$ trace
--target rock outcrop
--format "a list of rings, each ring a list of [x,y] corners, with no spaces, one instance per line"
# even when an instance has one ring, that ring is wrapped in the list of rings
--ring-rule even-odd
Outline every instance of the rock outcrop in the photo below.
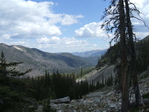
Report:
[[[116,93],[111,87],[107,88],[107,89],[96,92],[94,92],[84,96],[82,99],[77,100],[73,100],[69,103],[65,104],[67,103],[56,104],[52,103],[51,106],[53,108],[57,110],[57,112],[111,112],[111,111],[115,112],[119,110],[120,110],[121,106],[121,95],[120,93]],[[149,92],[149,78],[147,78],[140,81],[140,87],[141,95],[142,95]],[[130,103],[133,103],[135,101],[134,92],[133,92],[129,95],[131,96],[130,101]],[[143,100],[148,102],[148,99],[145,100]]]

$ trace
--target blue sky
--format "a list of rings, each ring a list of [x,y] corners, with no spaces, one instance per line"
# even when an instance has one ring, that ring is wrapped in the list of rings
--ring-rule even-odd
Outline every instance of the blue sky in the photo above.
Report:
[[[109,42],[112,37],[108,38],[104,31],[100,27],[102,23],[101,18],[103,14],[104,9],[109,5],[109,0],[106,1],[100,0],[46,0],[0,0],[1,7],[0,8],[0,42],[10,45],[21,45],[32,48],[37,48],[44,51],[49,52],[77,52],[109,48]],[[145,15],[142,15],[148,26],[149,20],[149,11],[148,13],[149,5],[149,0],[130,0],[136,4],[140,11]],[[148,29],[143,26],[141,22],[134,20],[133,19],[133,23],[136,27],[136,34],[138,38],[143,38],[149,34]]]

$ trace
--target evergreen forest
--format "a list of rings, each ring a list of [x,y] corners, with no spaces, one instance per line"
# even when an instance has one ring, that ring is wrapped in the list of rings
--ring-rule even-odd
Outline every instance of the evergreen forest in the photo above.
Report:
[[[1,52],[0,65],[0,111],[3,112],[31,112],[37,109],[38,108],[38,104],[45,105],[50,102],[51,99],[55,99],[64,97],[69,96],[71,100],[74,99],[81,99],[83,95],[85,95],[90,92],[101,89],[105,86],[105,82],[101,83],[99,81],[96,85],[93,83],[90,84],[86,81],[84,81],[76,82],[76,74],[62,74],[57,71],[53,72],[53,74],[49,74],[48,71],[45,71],[45,75],[37,77],[28,77],[24,78],[23,75],[24,75],[32,70],[22,71],[18,71],[14,68],[18,65],[23,63],[21,62],[7,62],[7,61],[3,52]],[[107,84],[107,85],[111,86],[111,83],[110,83],[112,79],[108,79]],[[50,108],[49,106],[49,110],[52,111]]]
[[[79,76],[82,77],[82,69],[80,75],[72,73],[72,74],[59,73],[59,71],[57,70],[51,74],[47,72],[49,71],[45,71],[45,75],[36,77],[24,77],[22,76],[31,71],[31,69],[24,71],[18,71],[15,69],[17,65],[22,64],[22,62],[7,62],[7,58],[6,60],[3,52],[1,52],[0,65],[0,111],[3,112],[30,112],[35,111],[38,107],[39,104],[44,105],[43,111],[53,111],[49,105],[50,100],[64,97],[69,96],[71,100],[74,99],[81,99],[83,95],[85,95],[91,92],[93,92],[97,90],[100,91],[103,87],[107,87],[119,82],[115,82],[113,77],[111,76],[106,79],[103,79],[102,84],[101,82],[97,82],[96,84],[85,81],[76,82],[76,80]],[[149,51],[148,49],[149,45],[149,41],[138,41],[140,42],[136,43],[139,49],[136,50],[138,50],[137,59],[137,64],[138,72],[140,73],[146,70],[148,66],[149,60]],[[119,44],[115,45],[109,49],[107,51],[99,60],[97,64],[96,69],[99,69],[106,64],[110,64],[109,65],[118,63],[119,59],[118,60],[117,51],[118,45]]]
[[[149,36],[148,36],[142,40],[137,41],[135,35],[134,31],[134,27],[131,20],[134,19],[141,20],[146,27],[145,23],[140,16],[140,12],[135,5],[129,0],[111,0],[109,7],[105,9],[104,16],[100,19],[104,20],[103,24],[101,25],[101,29],[103,29],[114,36],[110,42],[110,45],[114,40],[114,44],[110,46],[106,53],[102,55],[99,59],[95,68],[89,68],[85,71],[83,71],[83,67],[81,66],[81,73],[60,73],[59,70],[51,71],[45,70],[45,73],[40,75],[35,77],[25,77],[25,73],[26,74],[32,71],[32,69],[28,69],[24,71],[17,69],[17,66],[24,63],[22,62],[7,61],[7,60],[3,51],[1,51],[0,58],[0,112],[36,112],[40,105],[42,108],[42,112],[57,112],[50,105],[50,101],[56,99],[57,99],[69,96],[70,100],[77,99],[82,99],[84,95],[97,91],[102,91],[103,87],[105,89],[112,87],[112,89],[115,89],[116,93],[121,93],[120,102],[121,106],[119,112],[129,112],[134,107],[138,109],[138,110],[142,107],[149,109],[149,107],[144,105],[144,100],[141,98],[147,98],[146,102],[149,103],[149,93],[144,94],[146,95],[141,95],[139,84],[139,79],[149,77],[149,73],[146,72],[149,71]],[[114,65],[114,76],[109,73],[109,77],[104,76],[100,77],[102,80],[95,83],[94,81],[90,82],[87,80],[77,80],[79,77],[80,79],[90,72],[94,70],[101,70],[104,66]],[[70,57],[65,59],[64,55],[59,57],[63,59],[72,67],[76,65],[80,67],[79,62],[74,61]],[[134,92],[134,103],[130,102],[130,93]],[[144,72],[148,73],[143,76],[139,74]],[[138,111],[131,111],[134,112],[140,112]],[[137,15],[138,13],[138,17],[134,17]],[[59,59],[57,57],[55,60]],[[102,106],[105,107],[105,105]]]

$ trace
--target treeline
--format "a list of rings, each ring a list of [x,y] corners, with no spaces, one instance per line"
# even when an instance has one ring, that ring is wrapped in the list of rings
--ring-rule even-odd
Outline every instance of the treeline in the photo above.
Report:
[[[137,53],[138,57],[137,55],[137,68],[139,73],[140,71],[140,73],[148,69],[146,68],[149,67],[149,40],[145,40],[147,41],[141,41],[139,44],[139,48],[137,49],[139,49]]]
[[[34,98],[38,101],[41,101],[48,98],[52,99],[57,98],[61,98],[69,95],[70,99],[81,99],[83,95],[86,95],[87,93],[95,91],[95,90],[103,88],[105,84],[97,82],[99,83],[96,84],[92,83],[90,84],[86,81],[76,82],[75,74],[62,74],[57,71],[58,72],[54,72],[52,75],[47,72],[46,72],[44,76],[41,76],[36,78],[32,78],[22,79],[30,83],[30,88],[31,88],[34,90],[28,95]]]
[[[3,51],[1,54],[0,61],[0,111],[3,112],[31,112],[37,109],[38,107],[38,101],[42,103],[42,105],[44,105],[43,103],[47,103],[44,109],[51,110],[51,109],[48,104],[48,102],[44,102],[46,99],[46,101],[50,101],[50,99],[61,98],[67,96],[68,96],[72,99],[81,99],[83,95],[85,95],[90,92],[96,91],[98,89],[102,89],[105,85],[109,86],[112,85],[113,81],[113,77],[112,76],[107,79],[107,80],[103,78],[103,79],[102,83],[98,82],[95,84],[94,82],[90,83],[86,81],[84,81],[76,82],[76,75],[74,74],[62,74],[57,71],[52,74],[47,73],[46,71],[44,76],[42,76],[29,78],[20,78],[20,76],[22,76],[32,70],[23,71],[25,72],[18,71],[17,72],[16,67],[18,64],[22,64],[22,62],[8,62],[5,58]]]

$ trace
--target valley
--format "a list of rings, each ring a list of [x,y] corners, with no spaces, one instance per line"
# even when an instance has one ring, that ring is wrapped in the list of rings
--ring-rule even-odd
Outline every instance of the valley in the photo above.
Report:
[[[24,92],[29,97],[24,96],[23,100],[24,102],[28,101],[29,105],[25,105],[29,110],[33,109],[37,112],[42,112],[44,108],[59,112],[66,112],[64,111],[73,112],[79,112],[83,111],[90,112],[115,112],[120,110],[121,106],[121,99],[122,95],[119,88],[120,84],[116,69],[115,69],[119,62],[119,58],[117,56],[117,47],[116,45],[107,50],[101,57],[98,61],[96,59],[96,65],[94,62],[94,57],[84,57],[76,56],[70,53],[50,53],[44,52],[34,48],[28,48],[21,46],[15,46],[17,45],[9,46],[4,44],[0,44],[0,48],[4,53],[1,57],[2,62],[6,63],[0,65],[2,66],[12,64],[13,66],[13,62],[25,62],[15,69],[4,69],[4,73],[3,71],[0,79],[2,84],[3,85],[9,84],[7,88],[11,89],[9,91],[2,85],[2,93],[11,91],[14,92],[14,90],[17,94],[21,94],[20,90]],[[146,46],[149,46],[147,37],[141,42],[137,43],[137,47],[141,43],[142,45],[139,51],[145,51],[137,55],[142,58],[144,63],[141,63],[139,59],[137,61],[138,73],[140,92],[144,102],[146,106],[140,108],[138,112],[148,110],[149,96],[148,98],[149,88],[149,76],[148,61],[149,51]],[[18,72],[13,70],[24,71],[31,68],[33,72],[28,74],[20,80],[15,76],[11,78],[11,74],[16,73],[18,74]],[[66,103],[54,103],[49,101],[63,97],[69,97],[70,101]],[[134,104],[135,100],[135,93],[131,84],[129,89],[130,93],[129,92],[130,100],[130,104]],[[4,97],[0,99],[0,103],[5,101],[5,97],[7,100],[7,94],[6,97],[3,93]],[[9,97],[13,99],[11,92]],[[15,86],[19,83],[20,87]],[[79,72],[77,76],[77,68]],[[5,77],[5,73],[9,72]],[[87,69],[89,71],[84,71]],[[29,106],[32,105],[32,108]],[[13,102],[14,100],[10,101]]]
[[[62,73],[75,73],[80,71],[80,67],[86,68],[95,67],[100,56],[102,54],[106,51],[101,51],[100,55],[96,55],[88,57],[82,57],[74,55],[70,53],[50,53],[46,52],[33,48],[29,48],[22,46],[18,45],[14,45],[10,46],[2,43],[0,45],[0,52],[2,52],[3,51],[6,56],[7,61],[19,62],[23,62],[24,63],[20,65],[18,69],[23,70],[27,69],[31,69],[33,70],[29,73],[25,75],[27,76],[34,77],[44,75],[45,71],[52,73],[52,72],[57,70]],[[95,51],[98,52],[100,52],[100,50]],[[92,54],[92,53],[93,52],[89,53]]]
[[[4,0],[0,0],[1,5],[0,10],[1,11],[0,16],[0,112],[149,112],[149,16],[148,12],[149,4],[149,0],[88,0],[87,1],[79,0],[72,1],[68,0]]]

